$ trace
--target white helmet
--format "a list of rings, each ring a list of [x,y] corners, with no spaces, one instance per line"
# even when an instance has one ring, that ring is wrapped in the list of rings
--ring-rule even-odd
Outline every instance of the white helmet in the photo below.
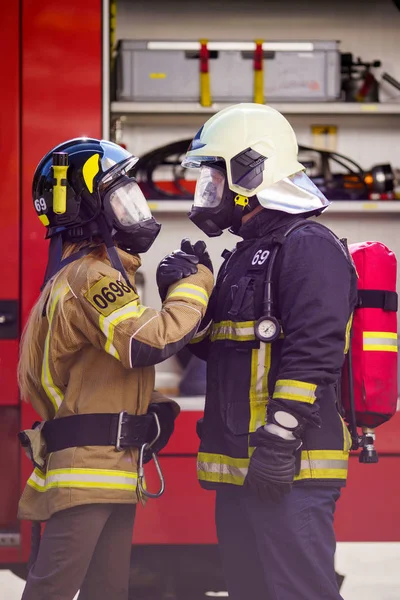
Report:
[[[194,139],[184,161],[183,166],[199,167],[201,162],[219,159],[225,161],[229,187],[232,191],[244,195],[253,195],[287,177],[304,170],[304,166],[297,161],[298,146],[295,134],[290,124],[280,112],[268,106],[252,103],[242,103],[223,109],[209,119],[200,130]]]
[[[248,211],[255,207],[251,204],[245,204],[249,197],[255,198],[264,207],[291,213],[304,213],[322,210],[330,204],[319,190],[303,172],[305,168],[297,159],[298,147],[295,134],[291,126],[282,114],[269,106],[252,103],[242,103],[223,109],[209,119],[196,134],[182,163],[184,167],[198,168],[203,167],[196,189],[194,206],[190,218],[200,226],[200,217],[204,222],[205,214],[201,215],[200,211],[204,209],[214,212],[214,223],[218,222],[218,229],[208,235],[219,235],[225,221],[222,216],[222,207],[217,208],[228,190],[237,194],[235,201]],[[221,177],[226,175],[227,180],[225,185]],[[223,163],[223,175],[220,171]]]

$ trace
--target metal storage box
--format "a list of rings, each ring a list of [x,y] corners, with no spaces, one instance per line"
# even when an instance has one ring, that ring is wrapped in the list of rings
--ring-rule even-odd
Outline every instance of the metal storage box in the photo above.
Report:
[[[200,94],[199,59],[200,42],[196,41],[174,42],[121,40],[118,45],[116,83],[116,99],[122,101],[151,102],[199,102]],[[265,101],[326,101],[338,99],[340,95],[340,60],[339,43],[335,41],[322,41],[306,42],[263,42],[264,68],[264,89]],[[253,66],[255,42],[210,42],[208,48],[210,56],[209,65],[212,102],[229,102],[252,101],[254,75]]]

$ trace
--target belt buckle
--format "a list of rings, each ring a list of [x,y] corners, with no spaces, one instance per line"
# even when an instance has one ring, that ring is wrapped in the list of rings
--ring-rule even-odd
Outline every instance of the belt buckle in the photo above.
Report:
[[[118,420],[117,435],[116,439],[115,448],[117,452],[120,452],[124,450],[121,446],[121,440],[122,442],[124,436],[122,434],[122,427],[124,423],[124,417],[128,415],[127,411],[122,411],[119,413]]]

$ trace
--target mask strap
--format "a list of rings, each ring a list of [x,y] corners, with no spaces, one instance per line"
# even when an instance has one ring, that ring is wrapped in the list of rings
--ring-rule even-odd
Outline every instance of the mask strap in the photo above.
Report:
[[[48,263],[43,283],[41,287],[41,292],[50,279],[51,279],[62,269],[69,264],[91,253],[97,246],[87,246],[69,256],[61,261],[63,244],[61,233],[54,235],[50,240],[49,255]]]
[[[109,227],[107,223],[104,215],[101,215],[98,221],[101,235],[106,246],[107,254],[111,263],[112,267],[119,271],[125,280],[128,285],[133,289],[133,287],[126,272],[114,243]]]
[[[50,240],[48,252],[48,260],[45,274],[43,283],[41,287],[41,292],[46,284],[60,269],[60,265],[62,257],[62,236],[61,231],[51,237]]]

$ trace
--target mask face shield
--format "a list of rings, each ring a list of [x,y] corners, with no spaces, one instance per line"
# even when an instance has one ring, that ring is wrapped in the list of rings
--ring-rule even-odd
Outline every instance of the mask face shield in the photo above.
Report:
[[[103,201],[104,211],[109,222],[113,228],[113,237],[116,243],[124,250],[131,254],[140,254],[146,252],[150,247],[156,238],[160,230],[161,226],[152,216],[149,206],[136,180],[123,175],[116,179],[106,190],[103,195]]]
[[[151,212],[147,202],[139,186],[135,180],[123,177],[123,183],[117,187],[113,186],[107,195],[109,204],[113,214],[114,222],[118,229],[125,229],[152,218]]]
[[[200,169],[200,175],[196,185],[193,206],[199,208],[215,208],[219,206],[223,200],[226,180],[225,173],[220,170],[208,165],[203,165]]]

